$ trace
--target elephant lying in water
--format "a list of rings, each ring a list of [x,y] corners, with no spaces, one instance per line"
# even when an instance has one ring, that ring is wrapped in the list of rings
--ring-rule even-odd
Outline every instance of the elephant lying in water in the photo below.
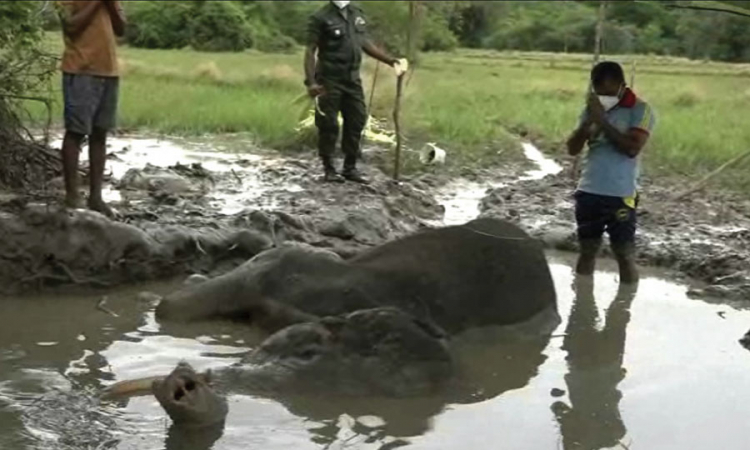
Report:
[[[462,226],[423,231],[374,249],[346,262],[327,252],[294,245],[265,252],[229,274],[187,288],[163,300],[156,309],[160,321],[186,321],[218,319],[245,320],[274,333],[240,363],[217,374],[218,383],[226,386],[245,385],[255,390],[290,392],[334,389],[348,395],[376,394],[399,397],[426,394],[444,386],[455,372],[454,361],[446,342],[448,337],[474,328],[520,324],[541,316],[551,318],[536,328],[540,337],[547,336],[559,322],[554,285],[541,245],[514,225],[493,219],[481,219]],[[182,364],[171,374],[150,384],[153,393],[176,424],[203,425],[221,423],[228,412],[225,401],[212,388],[206,376],[196,373],[188,364]]]

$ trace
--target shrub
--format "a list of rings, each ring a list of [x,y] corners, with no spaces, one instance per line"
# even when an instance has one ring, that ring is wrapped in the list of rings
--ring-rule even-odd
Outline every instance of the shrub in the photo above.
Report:
[[[241,8],[235,2],[211,1],[206,1],[196,4],[193,17],[188,27],[188,33],[190,37],[190,43],[196,50],[207,51],[240,51],[253,46],[252,29],[249,25]]]
[[[424,22],[422,33],[422,37],[421,50],[426,51],[448,51],[456,49],[459,44],[458,38],[449,27],[448,21],[442,17],[428,17]]]
[[[125,2],[129,19],[126,35],[127,42],[136,47],[155,49],[170,49],[186,47],[190,42],[188,27],[195,8],[192,2],[177,1],[171,2],[167,5],[159,2]]]

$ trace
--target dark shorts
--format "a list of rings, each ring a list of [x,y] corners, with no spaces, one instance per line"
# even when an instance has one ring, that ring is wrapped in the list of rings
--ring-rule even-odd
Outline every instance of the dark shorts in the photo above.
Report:
[[[95,128],[107,131],[115,129],[119,94],[119,78],[63,73],[64,114],[65,127],[67,131],[84,135],[90,135]]]
[[[638,198],[634,199],[636,208],[629,207],[623,198],[598,195],[579,191],[575,195],[576,206],[575,210],[578,238],[582,240],[600,239],[606,231],[610,237],[611,244],[618,244],[635,242],[635,237],[637,225],[637,213]]]

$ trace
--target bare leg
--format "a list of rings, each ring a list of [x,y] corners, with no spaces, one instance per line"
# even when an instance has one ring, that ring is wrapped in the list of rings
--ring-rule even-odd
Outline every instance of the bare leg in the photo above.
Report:
[[[66,207],[73,208],[80,208],[79,191],[78,193],[79,179],[78,174],[79,156],[84,135],[68,131],[64,137],[62,148],[62,152],[63,172],[66,192],[65,203]]]
[[[611,246],[613,252],[616,258],[619,267],[620,281],[623,284],[637,284],[639,281],[639,275],[635,258],[635,243],[625,243],[623,244],[615,244]]]
[[[113,211],[105,203],[102,198],[102,190],[104,173],[106,158],[106,142],[107,132],[101,129],[95,128],[90,138],[89,148],[90,170],[89,179],[90,177],[90,193],[88,203],[89,209],[99,212],[109,217],[113,217]]]
[[[576,270],[576,274],[584,276],[590,276],[594,274],[596,263],[596,258],[602,243],[602,239],[589,239],[583,240],[580,240],[580,252]]]

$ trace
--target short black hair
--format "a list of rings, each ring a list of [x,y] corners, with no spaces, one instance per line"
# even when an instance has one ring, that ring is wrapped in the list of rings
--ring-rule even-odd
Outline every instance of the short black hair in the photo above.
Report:
[[[610,61],[599,62],[592,70],[591,75],[591,81],[594,86],[598,86],[607,80],[611,80],[622,83],[625,83],[625,77],[623,69],[619,63]]]

